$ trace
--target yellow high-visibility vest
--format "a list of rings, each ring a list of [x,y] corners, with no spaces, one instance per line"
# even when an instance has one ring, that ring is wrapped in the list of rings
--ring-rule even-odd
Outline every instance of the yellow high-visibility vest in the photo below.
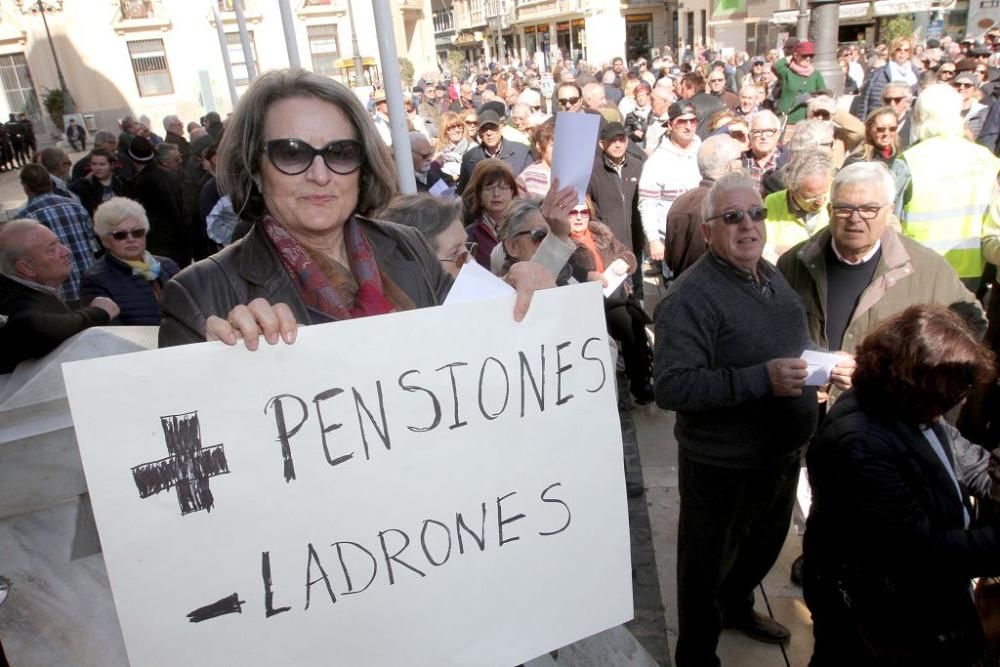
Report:
[[[962,138],[935,137],[921,141],[906,150],[900,157],[908,165],[911,176],[911,198],[904,208],[901,223],[904,234],[941,254],[962,278],[978,278],[982,273],[984,264],[981,251],[982,225],[1000,168],[1000,160],[987,149]]]

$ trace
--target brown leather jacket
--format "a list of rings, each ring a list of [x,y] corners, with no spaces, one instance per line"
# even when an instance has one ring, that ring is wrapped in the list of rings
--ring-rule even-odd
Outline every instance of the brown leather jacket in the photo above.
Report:
[[[186,268],[167,284],[162,295],[162,318],[159,333],[159,346],[164,347],[205,341],[205,320],[212,315],[226,318],[233,307],[261,297],[271,303],[286,302],[300,324],[313,324],[331,321],[325,315],[307,308],[262,227],[255,225],[246,237],[208,258]],[[451,287],[453,278],[445,272],[423,235],[414,228],[355,216],[372,245],[378,266],[419,308],[441,304]]]

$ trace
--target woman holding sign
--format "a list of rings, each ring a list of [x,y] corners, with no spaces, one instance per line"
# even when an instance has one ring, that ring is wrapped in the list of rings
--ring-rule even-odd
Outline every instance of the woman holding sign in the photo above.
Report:
[[[441,304],[452,283],[423,235],[411,228],[367,218],[395,195],[392,161],[369,116],[349,87],[303,70],[283,70],[264,74],[246,91],[229,122],[220,147],[217,179],[221,190],[230,196],[239,217],[254,224],[245,238],[180,273],[164,290],[160,346],[215,340],[234,345],[242,337],[248,349],[256,349],[261,334],[269,344],[294,342],[297,325],[330,322]],[[523,318],[533,290],[553,285],[551,276],[538,264],[526,264],[507,278],[518,291],[515,319]]]

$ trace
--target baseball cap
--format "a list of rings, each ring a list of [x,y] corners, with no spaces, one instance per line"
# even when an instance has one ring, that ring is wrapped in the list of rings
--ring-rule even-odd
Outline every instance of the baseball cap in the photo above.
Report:
[[[609,141],[619,136],[627,136],[626,130],[622,124],[617,122],[608,122],[601,128],[600,135],[600,139],[603,141]]]
[[[489,125],[500,126],[500,118],[496,112],[488,108],[487,110],[480,112],[478,116],[478,130],[482,130],[485,126]]]
[[[682,101],[678,101],[671,104],[668,110],[668,115],[669,121],[673,121],[683,116],[694,116],[697,120],[697,112],[695,107],[690,103]]]
[[[794,53],[802,55],[815,55],[816,53],[815,46],[813,42],[807,41],[802,41],[797,44],[794,49]]]

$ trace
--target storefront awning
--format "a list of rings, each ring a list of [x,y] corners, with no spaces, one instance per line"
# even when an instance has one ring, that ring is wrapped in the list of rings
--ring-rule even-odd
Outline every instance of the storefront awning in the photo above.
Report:
[[[839,17],[841,21],[853,19],[861,19],[912,13],[927,12],[945,8],[952,3],[943,3],[938,0],[875,0],[874,3],[865,2],[841,3],[839,7]],[[771,19],[771,23],[782,24],[793,24],[797,22],[798,10],[777,11]],[[870,8],[875,11],[869,13]]]

